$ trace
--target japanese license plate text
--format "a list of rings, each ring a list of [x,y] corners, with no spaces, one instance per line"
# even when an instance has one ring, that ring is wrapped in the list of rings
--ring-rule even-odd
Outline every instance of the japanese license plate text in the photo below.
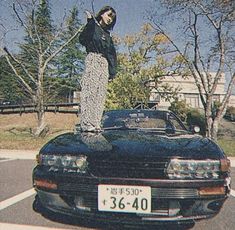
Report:
[[[142,213],[150,213],[151,211],[151,187],[145,186],[139,186],[117,185],[99,185],[98,188],[98,210],[101,211],[119,212]]]

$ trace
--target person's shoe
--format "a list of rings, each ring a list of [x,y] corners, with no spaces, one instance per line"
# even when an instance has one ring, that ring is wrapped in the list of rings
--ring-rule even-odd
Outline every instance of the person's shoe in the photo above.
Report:
[[[101,128],[99,127],[89,126],[85,128],[81,128],[81,125],[80,127],[80,131],[83,132],[101,132]]]
[[[90,127],[85,130],[87,132],[95,132],[96,130],[96,128],[94,127]]]
[[[95,132],[101,132],[103,130],[99,127],[97,127],[96,129],[95,127]]]
[[[101,132],[101,128],[100,127],[98,128],[93,127],[88,129],[87,128],[86,132],[90,132],[97,133]]]

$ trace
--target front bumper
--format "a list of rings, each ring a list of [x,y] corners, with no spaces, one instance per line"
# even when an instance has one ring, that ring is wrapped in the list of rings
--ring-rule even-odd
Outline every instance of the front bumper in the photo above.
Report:
[[[34,172],[34,179],[46,179],[51,182],[56,183],[58,187],[55,189],[49,189],[35,186],[39,200],[43,207],[48,209],[54,212],[82,218],[115,223],[128,224],[132,223],[139,224],[156,224],[177,222],[178,223],[186,223],[201,219],[210,218],[218,214],[227,196],[228,189],[225,180],[209,181],[187,181],[157,180],[110,178],[106,178],[69,176],[49,176],[44,174],[41,170],[35,169]],[[151,213],[147,214],[125,213],[98,211],[98,184],[129,185],[151,186],[152,201],[152,205]],[[215,187],[217,186],[224,186],[225,191],[224,195],[206,195],[202,196],[198,192],[199,187]]]

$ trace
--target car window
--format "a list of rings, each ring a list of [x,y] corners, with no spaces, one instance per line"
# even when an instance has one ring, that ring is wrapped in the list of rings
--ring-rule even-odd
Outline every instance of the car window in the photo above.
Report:
[[[139,118],[137,117],[136,119],[132,118],[126,119],[125,124],[128,127],[133,128],[137,127],[138,128],[160,128],[165,129],[166,125],[166,124],[165,120],[157,118],[151,118],[147,117],[143,118]]]
[[[117,127],[130,128],[135,128],[156,129],[164,129],[170,130],[168,129],[177,130],[185,130],[185,129],[178,121],[175,116],[172,115],[168,112],[164,111],[148,111],[150,110],[142,111],[141,112],[130,110],[131,111],[125,110],[120,112],[118,111],[114,111],[108,112],[104,114],[102,124],[103,124],[103,128],[113,128]]]
[[[182,128],[182,127],[176,119],[171,119],[171,122],[176,130],[181,130]]]
[[[177,116],[175,116],[171,114],[169,114],[168,118],[169,122],[173,127],[175,130],[179,130],[180,131],[181,130],[185,130],[185,128],[179,121],[176,117]]]
[[[168,117],[166,113],[154,111],[147,111],[136,112],[130,111],[121,111],[123,112],[116,111],[108,112],[104,114],[102,123],[104,128],[114,127],[132,128],[136,128],[157,129],[164,129],[164,130],[172,126],[168,120]]]

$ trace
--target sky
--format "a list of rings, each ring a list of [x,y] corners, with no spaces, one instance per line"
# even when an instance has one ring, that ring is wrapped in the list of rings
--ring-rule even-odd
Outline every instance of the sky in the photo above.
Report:
[[[103,6],[108,5],[112,6],[117,12],[117,21],[113,31],[113,33],[121,37],[127,34],[132,34],[138,32],[146,21],[147,11],[152,9],[158,5],[159,1],[155,0],[49,0],[52,16],[54,23],[60,24],[63,20],[64,16],[69,14],[69,10],[71,10],[73,6],[78,6],[79,12],[81,12],[80,18],[81,18],[83,23],[86,23],[86,18],[84,12],[86,10],[92,11],[92,2],[94,2],[94,7],[96,14]],[[12,53],[17,52],[17,43],[22,42],[23,32],[22,28],[18,25],[13,17],[12,3],[18,1],[22,3],[29,0],[0,0],[0,47],[6,46]],[[167,26],[171,29],[167,31],[169,32],[174,31],[177,27],[177,23],[179,23],[175,17],[173,23],[167,23]],[[179,46],[181,41],[182,40],[180,34],[174,34],[175,38],[178,37]],[[161,13],[161,8],[157,8],[153,9],[159,13]],[[8,31],[6,35],[7,36],[3,36],[5,31]]]
[[[146,21],[145,17],[147,9],[150,9],[154,0],[94,0],[94,7],[96,14],[103,6],[108,5],[112,6],[117,12],[117,21],[113,33],[122,36],[126,34],[131,34],[139,31],[141,27]],[[14,14],[11,7],[14,0],[0,0],[0,17],[1,23],[0,28],[0,45],[10,47],[8,48],[13,49],[16,47],[15,43],[19,42],[22,38],[23,33],[21,28],[17,25],[15,19],[11,16]],[[84,10],[88,10],[92,11],[92,0],[49,0],[51,8],[52,17],[54,21],[58,23],[62,22],[65,12],[67,16],[69,11],[73,6],[79,6],[82,1],[83,3],[80,9],[82,22],[86,23],[85,17]],[[7,33],[3,40],[2,38],[5,31],[10,28],[12,30]],[[17,0],[22,2],[25,0]]]

